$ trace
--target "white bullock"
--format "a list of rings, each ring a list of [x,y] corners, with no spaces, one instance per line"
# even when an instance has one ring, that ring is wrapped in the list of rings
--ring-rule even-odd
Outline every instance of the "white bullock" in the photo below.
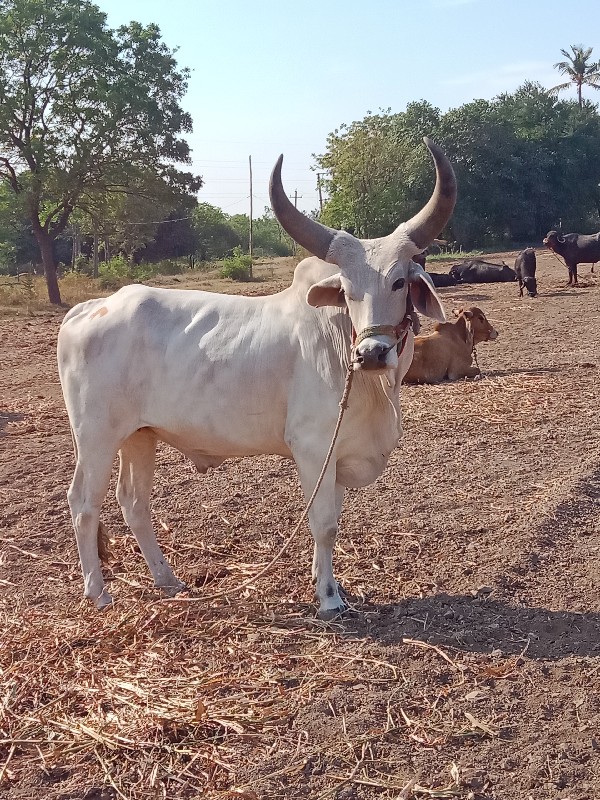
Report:
[[[125,520],[135,536],[158,587],[171,596],[185,587],[175,576],[157,542],[151,521],[150,502],[157,441],[167,442],[191,459],[201,473],[229,458],[271,453],[295,459],[306,498],[312,494],[330,444],[349,362],[355,367],[348,408],[329,465],[308,517],[314,540],[313,578],[321,616],[329,618],[345,608],[332,569],[332,556],[345,488],[369,485],[382,473],[401,433],[400,385],[413,357],[413,333],[407,325],[411,308],[443,322],[443,307],[422,268],[411,260],[443,230],[455,205],[456,185],[452,167],[438,146],[425,139],[436,166],[436,187],[425,208],[386,237],[363,241],[307,218],[292,206],[281,184],[281,156],[272,174],[270,190],[274,212],[285,230],[314,256],[297,265],[292,285],[277,295],[246,297],[128,285],[110,297],[81,303],[66,314],[58,339],[59,372],[75,445],[76,467],[68,495],[84,579],[84,594],[102,608],[112,601],[104,583],[98,551],[99,516],[116,453],[121,459],[116,495]]]

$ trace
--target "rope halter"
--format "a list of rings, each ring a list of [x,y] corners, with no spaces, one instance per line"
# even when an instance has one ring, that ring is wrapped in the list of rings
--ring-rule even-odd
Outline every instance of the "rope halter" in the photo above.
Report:
[[[395,340],[382,354],[388,352],[395,346],[399,357],[403,351],[406,343],[409,330],[414,330],[414,319],[411,312],[407,312],[401,322],[397,326],[389,325],[378,325],[370,326],[364,329],[357,335],[353,328],[352,343],[354,354],[359,344],[366,339],[375,336],[386,336]]]

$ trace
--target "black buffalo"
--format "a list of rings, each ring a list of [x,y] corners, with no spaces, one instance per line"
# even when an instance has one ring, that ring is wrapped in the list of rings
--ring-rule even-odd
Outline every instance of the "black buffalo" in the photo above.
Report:
[[[449,274],[432,272],[427,271],[428,276],[431,278],[433,285],[437,288],[457,285],[457,281]],[[426,267],[426,258],[429,253],[429,249],[426,249],[422,252],[412,257],[412,260],[419,264],[425,269]]]
[[[574,233],[570,233],[562,235],[554,230],[550,230],[543,242],[548,248],[563,257],[569,272],[569,280],[567,285],[578,285],[577,268],[578,263],[594,263],[600,260],[600,232],[592,235],[585,235]]]
[[[457,282],[456,279],[449,274],[445,273],[441,273],[431,272],[427,271],[427,275],[432,279],[433,285],[437,288],[450,286],[454,286]]]
[[[518,254],[515,260],[515,270],[519,284],[519,293],[522,298],[524,286],[530,297],[537,297],[537,282],[535,277],[536,269],[536,257],[534,248],[526,248]]]
[[[496,264],[478,259],[471,259],[458,264],[453,265],[449,273],[451,277],[455,279],[457,283],[481,283],[504,282],[515,281],[517,277],[515,271],[505,264]]]

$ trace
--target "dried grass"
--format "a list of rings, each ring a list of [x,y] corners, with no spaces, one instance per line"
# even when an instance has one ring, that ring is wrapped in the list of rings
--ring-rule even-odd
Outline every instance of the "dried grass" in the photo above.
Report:
[[[262,609],[237,607],[234,622],[227,607],[198,610],[183,604],[157,602],[149,609],[143,604],[124,604],[102,615],[81,606],[50,613],[21,608],[3,609],[0,617],[2,688],[0,723],[0,752],[4,753],[0,774],[5,786],[18,782],[21,769],[30,770],[33,760],[45,776],[72,770],[80,784],[110,784],[120,797],[139,798],[162,796],[192,797],[210,790],[231,790],[233,774],[240,768],[232,750],[252,741],[254,748],[272,752],[288,734],[288,721],[302,704],[333,682],[355,681],[355,676],[342,665],[326,670],[318,666],[337,633],[311,620],[292,615],[280,618],[260,614]],[[286,774],[301,770],[305,761],[299,752],[286,768]],[[289,650],[300,641],[306,646],[303,656],[290,657]]]
[[[204,544],[185,541],[164,548],[189,559],[197,551],[212,561],[205,583],[218,580],[226,598],[220,602],[160,601],[132,579],[131,571],[113,574],[113,579],[128,582],[127,597],[103,615],[83,604],[40,610],[19,594],[7,595],[0,608],[0,787],[16,787],[36,764],[41,788],[50,799],[55,782],[62,791],[107,786],[111,797],[146,800],[162,797],[266,798],[287,792],[286,787],[305,778],[325,749],[331,767],[319,798],[333,797],[345,786],[361,786],[391,797],[458,797],[465,793],[458,772],[450,784],[428,786],[387,755],[390,744],[405,741],[410,747],[436,751],[458,742],[496,738],[502,727],[496,719],[487,719],[477,707],[480,681],[511,679],[523,668],[523,658],[513,658],[492,665],[465,659],[462,653],[415,639],[404,639],[405,646],[420,651],[428,681],[417,688],[365,638],[355,636],[351,625],[326,624],[315,619],[310,605],[275,614],[278,596],[292,596],[289,586],[279,585],[287,567],[281,565],[277,579],[251,587],[240,597],[227,598],[227,589],[260,570],[259,558],[250,563],[234,559],[235,552],[207,551]],[[566,392],[578,413],[588,412],[586,391],[574,391],[572,377],[552,373],[485,377],[482,381],[404,389],[405,424],[430,428],[446,426],[455,411],[463,431],[485,420],[491,433],[533,419],[538,423],[561,413]],[[61,405],[32,396],[6,406],[11,434],[67,432]],[[365,684],[385,699],[385,714],[377,728],[361,734],[329,695],[332,686],[358,690]],[[50,577],[58,567],[79,583],[74,551],[66,561],[5,536],[0,539],[3,549],[35,561]],[[308,742],[292,721],[319,698],[330,704],[332,729],[321,742]],[[355,557],[345,559],[345,577],[358,586],[364,564]],[[443,690],[434,687],[437,674],[451,668]],[[127,562],[127,545],[119,542],[115,558]],[[256,552],[269,552],[270,542],[255,542]],[[159,524],[168,539],[173,534],[168,522]],[[220,523],[228,529],[233,521],[221,515]]]
[[[219,269],[204,271],[190,271],[174,276],[164,276],[158,275],[144,283],[161,287],[195,289],[240,294],[266,294],[283,289],[289,284],[299,257],[287,257],[287,258],[263,259],[256,262],[253,269],[254,279],[248,283],[237,283],[219,277]],[[19,279],[7,276],[0,276],[0,315],[12,315],[16,312],[31,316],[42,313],[55,312],[56,308],[49,303],[46,282],[43,276],[27,274]],[[59,281],[62,302],[65,308],[87,300],[111,294],[115,289],[105,288],[100,280],[82,274],[67,272]]]
[[[547,421],[564,412],[565,406],[578,415],[591,416],[595,414],[593,406],[596,392],[593,386],[585,388],[573,386],[572,375],[577,368],[570,367],[560,374],[544,371],[499,376],[491,372],[476,380],[415,387],[402,386],[404,419],[407,424],[418,425],[426,421],[428,425],[440,424],[446,428],[459,418],[461,426],[471,423],[484,424],[493,428],[516,427],[524,422],[531,425],[541,421]],[[590,366],[582,365],[579,369],[587,372]]]
[[[545,370],[487,374],[479,381],[402,389],[406,434],[401,455],[375,488],[349,493],[335,566],[341,579],[360,594],[376,587],[378,606],[360,602],[356,617],[340,625],[316,621],[307,574],[311,544],[303,534],[268,577],[229,597],[227,590],[257,573],[279,547],[303,508],[295,469],[276,459],[257,459],[209,476],[210,493],[200,499],[192,468],[173,450],[159,449],[157,522],[161,543],[180,575],[194,585],[199,599],[158,600],[130,537],[115,537],[111,577],[117,602],[103,614],[73,600],[82,585],[64,499],[64,486],[71,474],[71,443],[61,402],[38,396],[29,376],[16,374],[24,357],[49,367],[48,330],[26,321],[5,352],[5,371],[15,369],[19,397],[3,403],[6,442],[20,450],[23,465],[31,456],[32,481],[23,466],[17,484],[0,487],[10,514],[0,535],[0,564],[12,567],[0,584],[0,797],[22,797],[148,800],[201,798],[257,800],[302,796],[320,800],[359,796],[384,799],[487,796],[500,791],[501,761],[510,745],[533,754],[539,749],[539,718],[526,702],[529,688],[555,686],[522,651],[521,629],[506,632],[502,642],[518,641],[517,651],[492,652],[480,627],[470,637],[471,650],[460,641],[469,619],[444,626],[444,606],[418,602],[440,592],[438,580],[458,599],[479,583],[460,572],[466,562],[508,558],[487,531],[478,536],[476,527],[504,530],[500,520],[518,501],[520,514],[552,512],[567,490],[565,468],[540,474],[518,499],[502,485],[502,474],[482,472],[487,457],[510,457],[523,431],[575,435],[563,419],[566,406],[590,440],[596,460],[597,376],[586,364],[547,364]],[[434,468],[419,476],[420,496],[398,497],[406,457],[416,463],[426,441],[437,440],[435,468],[456,442],[468,441],[484,455],[476,463],[483,477],[475,488],[455,479],[441,490]],[[455,549],[447,530],[449,510],[479,549]],[[378,518],[366,520],[362,503],[379,493]],[[481,778],[467,774],[463,761],[481,762]],[[205,600],[215,589],[227,593],[219,602]],[[497,785],[487,786],[486,770],[494,767]],[[535,728],[533,745],[522,734],[527,724]],[[491,599],[488,621],[499,627]],[[528,542],[522,533],[518,546],[527,555]],[[31,587],[18,571],[37,576]],[[446,567],[459,577],[454,583],[447,578]],[[585,686],[598,679],[591,668]],[[44,504],[54,515],[35,513]],[[586,466],[577,455],[574,472]],[[207,534],[186,536],[198,527]]]
[[[423,649],[427,673],[434,677],[443,664],[451,666],[455,676],[441,695],[438,688],[416,690],[395,666],[373,656],[370,641],[355,636],[350,625],[327,624],[314,619],[311,610],[273,614],[272,604],[235,602],[235,614],[229,603],[205,607],[180,601],[148,601],[147,595],[138,601],[120,602],[102,615],[84,604],[43,611],[27,606],[23,597],[4,602],[0,614],[0,787],[16,786],[35,764],[50,799],[53,782],[60,781],[60,791],[109,786],[115,797],[142,800],[159,797],[259,798],[277,796],[291,783],[302,782],[325,750],[333,767],[325,779],[330,788],[318,797],[334,796],[343,785],[369,786],[402,797],[460,797],[460,783],[438,788],[422,786],[406,767],[385,756],[387,745],[405,738],[414,748],[437,749],[470,736],[494,737],[499,727],[464,710],[465,697],[476,688],[485,667],[454,652],[412,639],[404,642]],[[366,685],[386,699],[387,710],[380,726],[361,734],[336,699],[328,699],[333,722],[323,741],[310,742],[292,722],[304,708],[329,695],[332,686],[359,690]]]

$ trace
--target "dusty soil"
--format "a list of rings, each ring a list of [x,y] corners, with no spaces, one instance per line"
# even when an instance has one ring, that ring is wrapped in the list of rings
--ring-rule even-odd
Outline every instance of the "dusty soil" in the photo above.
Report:
[[[440,289],[446,308],[479,304],[500,332],[499,340],[477,348],[483,380],[403,389],[406,431],[384,474],[372,487],[348,492],[336,556],[336,576],[355,598],[355,612],[335,625],[316,621],[309,579],[312,546],[306,529],[267,575],[239,594],[232,588],[264,566],[289,535],[304,505],[293,465],[276,457],[234,460],[201,477],[176,451],[161,448],[152,508],[162,542],[178,573],[193,589],[172,602],[160,598],[110,495],[103,518],[113,538],[109,577],[116,604],[103,614],[81,602],[82,583],[65,495],[74,465],[71,442],[56,372],[55,347],[60,315],[5,318],[0,321],[0,793],[3,800],[143,798],[293,798],[368,800],[377,798],[452,797],[503,800],[598,800],[600,786],[600,284],[584,267],[581,288],[565,289],[566,269],[541,250],[538,254],[539,298],[521,300],[513,283]],[[229,586],[227,598],[204,599]]]

